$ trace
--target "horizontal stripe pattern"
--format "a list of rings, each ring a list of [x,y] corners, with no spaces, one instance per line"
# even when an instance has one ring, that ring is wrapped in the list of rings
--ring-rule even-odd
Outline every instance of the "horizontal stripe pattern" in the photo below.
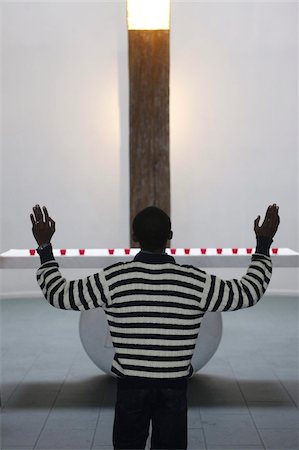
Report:
[[[105,281],[103,275],[103,271],[94,274],[82,279],[69,281],[64,278],[59,270],[59,264],[55,261],[49,261],[42,265],[37,272],[36,279],[47,301],[53,306],[61,309],[84,310],[93,309],[99,307],[106,307],[108,302],[105,290]]]
[[[54,261],[45,262],[37,272],[37,280],[46,299],[52,306],[62,309],[85,310],[101,307],[105,310],[115,351],[115,355],[111,370],[117,377],[130,376],[152,378],[171,378],[190,377],[193,372],[191,361],[204,314],[208,311],[232,311],[253,306],[261,299],[269,284],[272,273],[272,263],[270,257],[260,254],[254,254],[251,259],[251,263],[245,275],[239,279],[224,280],[195,267],[173,263],[154,264],[138,261],[133,261],[126,263],[117,263],[83,279],[68,281],[60,274],[58,262]]]

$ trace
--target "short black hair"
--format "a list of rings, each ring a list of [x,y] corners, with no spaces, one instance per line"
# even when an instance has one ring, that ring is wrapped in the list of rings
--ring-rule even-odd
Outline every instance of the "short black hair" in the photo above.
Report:
[[[165,245],[169,237],[169,234],[171,230],[171,221],[168,215],[164,211],[157,207],[153,206],[149,206],[138,213],[135,217],[133,221],[133,231],[138,241],[141,245],[141,247],[150,250],[154,250],[160,248]]]

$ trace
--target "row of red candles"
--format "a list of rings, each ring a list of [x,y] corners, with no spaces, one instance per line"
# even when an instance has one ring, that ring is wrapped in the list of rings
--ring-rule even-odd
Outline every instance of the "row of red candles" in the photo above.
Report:
[[[29,249],[30,255],[35,255],[36,251],[35,249]],[[183,252],[187,255],[190,254],[190,249],[185,248]],[[277,254],[278,252],[278,248],[273,248],[271,249],[273,254]],[[66,255],[66,249],[60,249],[60,254],[62,255]],[[113,255],[115,249],[108,249],[108,253],[109,255]],[[131,249],[124,249],[125,255],[129,255],[131,251]],[[238,248],[232,248],[232,252],[233,254],[237,254],[238,252]],[[251,254],[253,250],[252,248],[247,248],[246,250],[247,254]],[[80,255],[84,255],[85,253],[85,249],[79,249],[79,253]],[[223,249],[221,248],[217,248],[217,254],[222,254]],[[172,248],[170,250],[171,254],[176,254],[176,249]],[[206,254],[206,248],[201,248],[201,254]]]

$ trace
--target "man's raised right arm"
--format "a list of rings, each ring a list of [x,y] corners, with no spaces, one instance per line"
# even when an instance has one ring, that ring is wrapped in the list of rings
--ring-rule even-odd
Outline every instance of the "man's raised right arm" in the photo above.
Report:
[[[255,220],[254,225],[257,240],[256,253],[252,255],[251,262],[245,275],[240,279],[224,280],[214,275],[206,273],[206,281],[200,305],[200,309],[207,311],[232,311],[253,306],[261,299],[269,285],[272,273],[272,262],[269,254],[269,250],[272,243],[280,222],[278,214],[279,209],[275,204],[269,206],[263,224],[259,227],[260,216]]]

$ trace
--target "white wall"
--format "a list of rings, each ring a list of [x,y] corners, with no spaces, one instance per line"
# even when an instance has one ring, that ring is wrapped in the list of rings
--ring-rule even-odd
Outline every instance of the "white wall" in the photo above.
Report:
[[[236,2],[179,2],[174,4],[172,11],[171,102],[172,216],[175,233],[174,242],[188,246],[235,247],[255,246],[253,223],[257,215],[264,215],[266,207],[271,203],[277,203],[280,207],[281,224],[274,242],[275,246],[299,249],[298,222],[298,178],[299,170],[297,128],[297,75],[297,54],[298,50],[297,27],[297,7],[296,3]],[[274,289],[299,289],[299,270],[282,269],[274,271],[270,287]],[[218,272],[229,278],[243,272],[222,270]]]
[[[128,87],[126,14],[125,2],[110,2],[85,3],[57,2],[2,3],[2,72],[1,233],[0,252],[15,248],[31,248],[35,246],[29,214],[36,203],[47,206],[56,223],[56,233],[52,241],[55,248],[89,248],[126,247],[129,242]],[[180,2],[172,2],[171,24],[171,170],[173,246],[241,247],[256,246],[252,223],[256,217],[265,213],[268,204],[276,202],[280,207],[281,225],[275,239],[275,246],[299,249],[298,217],[297,70],[297,7],[295,3]],[[2,292],[36,291],[35,270],[6,270],[2,275]],[[298,270],[276,269],[273,275],[270,289],[293,290],[299,288]],[[212,270],[226,278],[241,276],[245,270]],[[92,271],[64,271],[69,279],[85,276]]]

